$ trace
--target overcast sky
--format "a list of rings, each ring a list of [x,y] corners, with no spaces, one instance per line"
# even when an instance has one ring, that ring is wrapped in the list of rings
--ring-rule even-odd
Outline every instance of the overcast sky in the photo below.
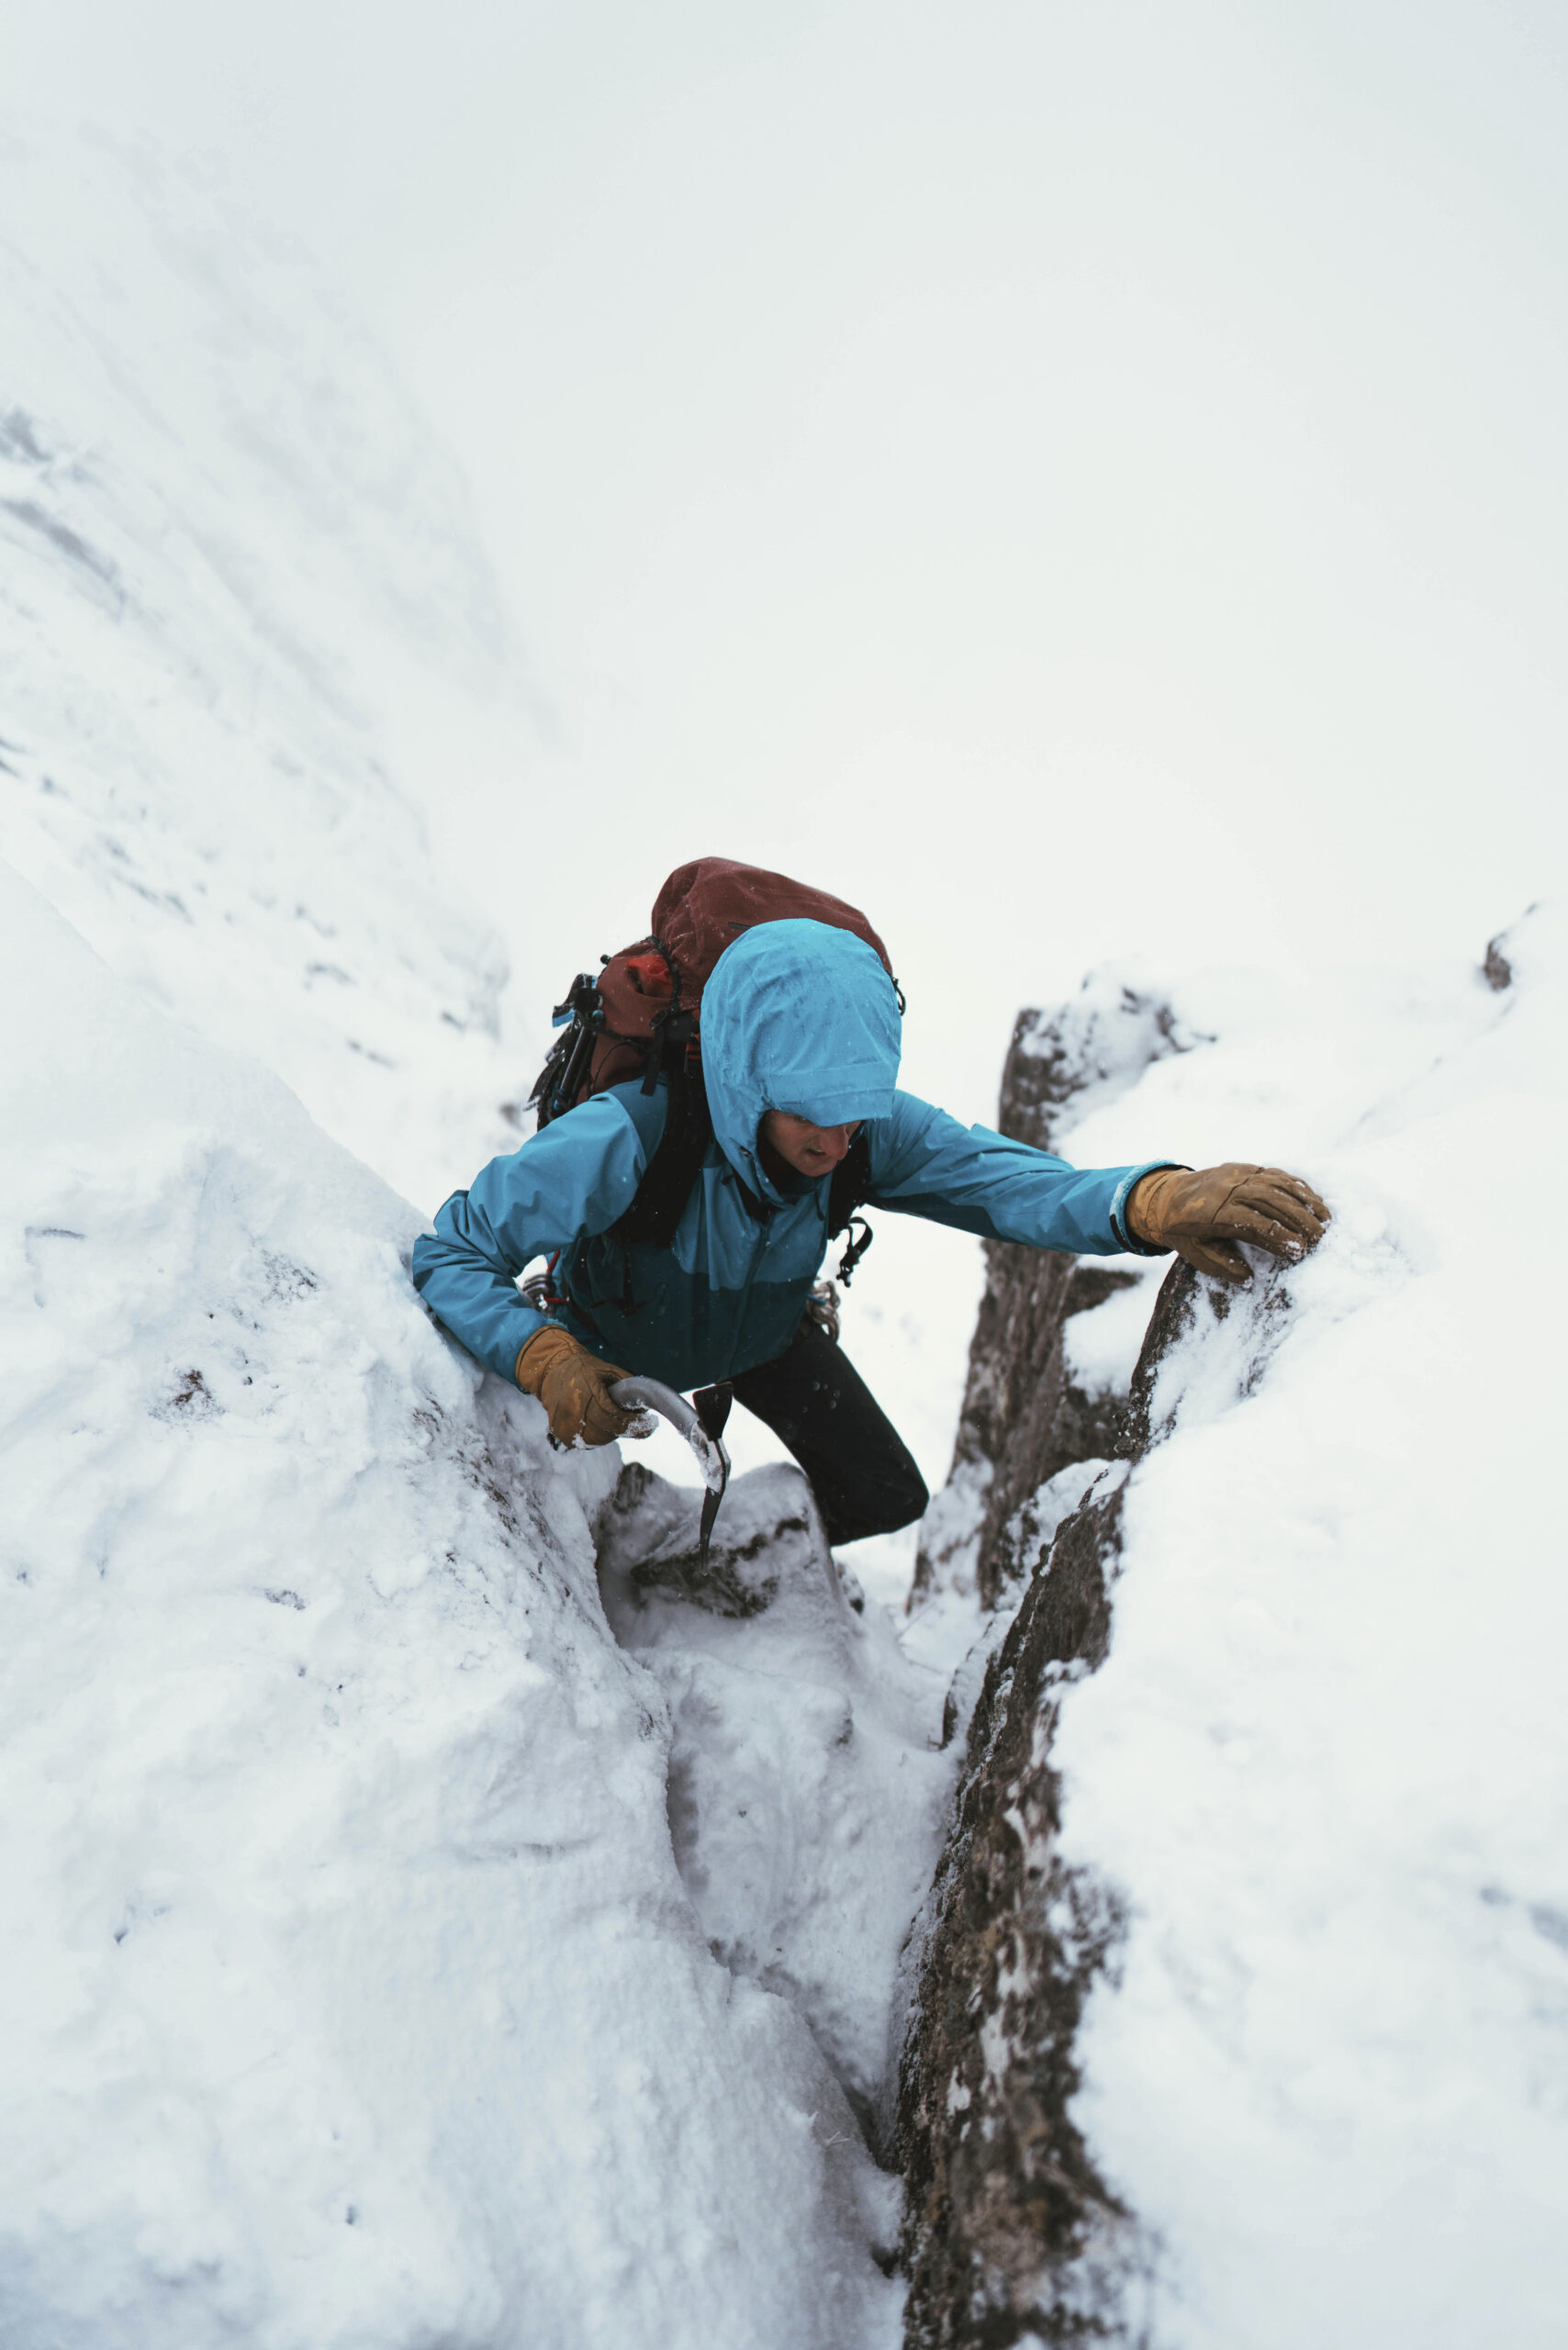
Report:
[[[1568,13],[1555,6],[1013,0],[583,0],[583,5],[272,0],[264,10],[170,0],[0,0],[7,102],[217,153],[244,201],[302,235],[369,316],[465,471],[518,624],[538,714],[510,775],[452,792],[442,848],[503,923],[530,997],[642,927],[653,886],[677,860],[711,847],[792,868],[862,901],[885,929],[912,997],[910,1080],[983,1116],[1014,1007],[1070,990],[1086,965],[1135,952],[1155,974],[1210,959],[1468,952],[1558,878],[1563,844]]]

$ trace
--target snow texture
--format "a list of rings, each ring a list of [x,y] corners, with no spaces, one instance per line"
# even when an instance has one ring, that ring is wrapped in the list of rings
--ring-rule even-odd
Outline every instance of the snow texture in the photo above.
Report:
[[[516,1082],[496,1043],[505,960],[498,944],[431,863],[423,809],[451,793],[454,771],[510,757],[521,707],[514,658],[487,571],[474,544],[465,491],[371,345],[298,254],[238,215],[201,176],[103,140],[0,130],[0,852],[37,884],[121,974],[178,1017],[278,1069],[323,1124],[429,1209],[464,1169],[509,1143],[497,1106]]]
[[[807,2021],[875,2140],[882,2140],[913,1964],[910,1934],[933,1877],[956,1775],[956,1753],[940,1751],[944,1683],[902,1651],[889,1615],[840,1578],[803,1474],[791,1463],[759,1469],[732,1484],[720,1514],[706,1569],[696,1559],[699,1498],[630,1466],[599,1539],[606,1611],[622,1644],[646,1665],[666,1697],[673,1727],[668,1804],[677,1860],[712,1950],[736,1974],[782,1992]]]
[[[5,983],[32,1012],[8,1039],[4,1161],[6,1448],[3,1994],[7,2015],[0,2338],[21,2344],[204,2346],[222,2337],[278,2350],[429,2344],[836,2345],[889,2340],[898,2304],[866,2248],[892,2221],[851,2111],[800,2015],[746,1974],[716,1962],[674,1863],[665,1803],[673,1733],[662,1689],[610,1637],[585,1510],[614,1464],[549,1453],[537,1405],[483,1375],[432,1328],[406,1278],[415,1215],[316,1128],[283,1086],[140,1004],[25,883],[4,876]]]
[[[600,1600],[590,1524],[613,1491],[617,1457],[552,1452],[536,1404],[486,1376],[431,1324],[407,1279],[411,1237],[453,1175],[502,1147],[498,948],[431,865],[420,809],[436,772],[516,707],[505,645],[454,483],[376,359],[306,271],[187,178],[104,145],[4,143],[0,731],[0,955],[8,1002],[0,1128],[3,1776],[0,2340],[21,2350],[834,2350],[895,2340],[901,2295],[872,2255],[896,2232],[895,2197],[816,2038],[814,2014],[852,2080],[889,2032],[897,1934],[868,1892],[847,1958],[829,1947],[825,1874],[798,1898],[790,2003],[756,1965],[722,1964],[673,1851],[666,1793],[681,1742],[661,1677],[616,1643]],[[839,1639],[834,1696],[775,1672],[772,1703],[854,1710],[875,1768],[920,1781],[888,1878],[908,1914],[943,1793],[926,1742],[941,1694],[883,1700],[858,1630]]]
[[[498,947],[431,861],[423,816],[457,768],[499,757],[519,708],[514,659],[454,482],[373,351],[307,270],[193,179],[108,145],[6,135],[0,270],[0,953],[8,999],[0,1172],[4,1860],[0,2341],[43,2350],[888,2350],[900,2330],[889,2181],[869,2158],[960,1736],[939,1749],[946,1679],[978,1631],[972,1576],[941,1591],[902,1636],[834,1569],[797,1477],[775,1465],[733,1482],[712,1583],[691,1572],[696,1495],[546,1445],[538,1406],[481,1373],[422,1314],[405,1268],[420,1212],[505,1140]],[[1170,996],[1086,990],[1073,1158],[1272,1158],[1312,1177],[1336,1211],[1322,1251],[1224,1319],[1202,1311],[1155,1390],[1163,1440],[1129,1480],[1110,1659],[1061,1701],[1066,1859],[1113,1886],[1131,1919],[1119,1971],[1091,2004],[1079,2116],[1105,2174],[1159,2245],[1155,2350],[1546,2350],[1562,2339],[1568,2079],[1568,1843],[1556,1454],[1564,1245],[1543,1174],[1565,1157],[1559,1072],[1568,946],[1543,912],[1476,970],[1197,977]],[[1070,1365],[1094,1393],[1123,1385],[1147,1286],[1074,1318]],[[888,1229],[882,1262],[910,1263],[941,1236]],[[960,1565],[984,1494],[946,1504]],[[1142,1022],[1137,1076],[1113,1038]]]
[[[1154,1135],[1196,1165],[1243,1153],[1304,1172],[1332,1203],[1335,1224],[1316,1254],[1218,1316],[1205,1301],[1156,1381],[1151,1418],[1163,1436],[1128,1484],[1109,1661],[1064,1695],[1054,1759],[1065,1774],[1063,1857],[1114,1889],[1132,1918],[1116,1979],[1101,1982],[1079,2047],[1088,2083],[1074,2109],[1104,2175],[1159,2247],[1156,2350],[1471,2350],[1482,2341],[1536,2350],[1561,2343],[1568,2277],[1561,2188],[1568,2166],[1568,1741],[1560,1668],[1568,1635],[1555,1482],[1566,1250],[1541,1178],[1568,1147],[1561,1084],[1568,938],[1557,911],[1522,919],[1487,959],[1425,973],[1210,974],[1174,990],[1181,1019],[1219,1042],[1154,1065],[1129,1095],[1090,1114],[1071,1137],[1074,1156],[1112,1161]]]
[[[1126,1395],[1147,1328],[1159,1282],[1166,1268],[1163,1260],[1139,1260],[1116,1259],[1116,1269],[1135,1275],[1130,1286],[1116,1290],[1092,1309],[1069,1315],[1063,1326],[1064,1357],[1070,1378],[1093,1398]]]

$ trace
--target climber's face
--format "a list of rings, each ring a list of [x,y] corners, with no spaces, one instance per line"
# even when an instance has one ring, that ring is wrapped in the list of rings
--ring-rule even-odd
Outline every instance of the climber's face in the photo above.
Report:
[[[808,1178],[818,1178],[832,1171],[845,1158],[857,1128],[857,1123],[823,1127],[788,1112],[770,1110],[764,1114],[761,1128],[763,1141],[794,1171]]]

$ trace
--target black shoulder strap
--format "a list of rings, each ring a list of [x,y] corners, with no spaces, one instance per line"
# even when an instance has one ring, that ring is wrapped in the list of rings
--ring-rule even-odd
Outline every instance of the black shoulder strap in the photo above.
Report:
[[[831,1181],[828,1209],[828,1238],[836,1238],[870,1195],[871,1182],[869,1143],[864,1125],[852,1140],[848,1152],[834,1169]]]
[[[700,1072],[680,1065],[670,1077],[668,1107],[663,1134],[632,1203],[612,1228],[613,1237],[623,1243],[669,1247],[700,1169],[713,1130]],[[831,1178],[828,1208],[828,1237],[834,1239],[856,1221],[860,1221],[860,1237],[853,1237],[838,1270],[847,1287],[855,1266],[870,1244],[871,1232],[857,1214],[871,1192],[870,1145],[863,1128]]]
[[[670,1075],[666,1117],[662,1136],[631,1204],[611,1229],[613,1237],[624,1244],[644,1243],[658,1247],[669,1247],[702,1164],[713,1129],[700,1073],[682,1058]]]
[[[874,1234],[857,1212],[869,1197],[872,1190],[869,1142],[866,1128],[862,1126],[831,1178],[828,1208],[828,1237],[830,1240],[850,1229],[851,1237],[838,1266],[838,1277],[847,1289],[857,1265],[870,1245]],[[858,1222],[858,1237],[851,1229]]]

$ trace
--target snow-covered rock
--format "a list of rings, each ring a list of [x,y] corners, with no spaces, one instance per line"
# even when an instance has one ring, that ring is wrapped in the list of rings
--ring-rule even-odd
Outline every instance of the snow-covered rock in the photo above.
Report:
[[[1568,1607],[1555,1542],[1557,1371],[1568,1255],[1548,1182],[1568,1143],[1560,1080],[1568,955],[1562,916],[1542,909],[1471,961],[1429,973],[1210,974],[1171,990],[1175,1019],[1201,1048],[1157,1058],[1133,1088],[1088,1105],[1069,1147],[1082,1163],[1120,1163],[1161,1147],[1194,1165],[1245,1154],[1307,1174],[1335,1211],[1322,1248],[1288,1271],[1258,1259],[1253,1291],[1235,1299],[1180,1268],[1168,1279],[1123,1428],[1141,1456],[1121,1487],[1092,1484],[1023,1593],[1005,1577],[1031,1561],[998,1529],[1004,1637],[992,1641],[905,2065],[912,2345],[1095,2334],[1166,2350],[1466,2350],[1482,2340],[1541,2350],[1560,2340],[1568,2277],[1558,2183],[1568,2168],[1568,1719],[1560,1687]],[[1120,1378],[1126,1332],[1078,1354]]]
[[[957,1754],[942,1751],[943,1681],[902,1649],[888,1610],[861,1601],[833,1560],[805,1475],[790,1462],[762,1468],[733,1483],[720,1512],[708,1561],[697,1557],[699,1493],[674,1487],[631,1462],[596,1529],[607,1615],[623,1646],[646,1666],[666,1696],[672,1727],[668,1807],[676,1858],[711,1949],[736,1975],[779,1991],[805,2019],[875,2143],[890,2136],[887,2106],[909,1990],[912,1932],[925,1903],[955,1781]]]
[[[935,1613],[938,1646],[949,1638],[952,1603],[975,1595],[994,1609],[1019,1565],[1018,1542],[1001,1539],[1039,1485],[1066,1465],[1110,1449],[1150,1303],[1148,1259],[1075,1259],[1004,1242],[984,1243],[986,1281],[975,1325],[949,1478],[922,1524],[910,1603]],[[997,1128],[1014,1139],[1057,1153],[1087,1115],[1124,1098],[1151,1063],[1189,1050],[1199,1041],[1163,998],[1107,970],[1089,975],[1075,997],[1051,1016],[1025,1008],[1015,1023],[1001,1080]],[[1132,1154],[1135,1161],[1151,1155],[1146,1144]],[[1073,1144],[1078,1164],[1093,1164]]]
[[[445,2344],[576,2350],[885,2343],[899,2303],[867,2249],[887,2228],[886,2188],[807,2026],[786,2001],[714,1959],[672,1854],[666,1807],[672,1727],[659,1683],[614,1642],[600,1606],[588,1523],[615,1462],[550,1453],[537,1405],[483,1375],[432,1328],[406,1278],[416,1215],[317,1128],[280,1082],[196,1038],[129,992],[24,882],[0,870],[4,986],[28,1014],[7,1031],[0,1173],[7,1502],[0,1559],[5,1725],[0,1998],[7,2017],[0,2161],[0,2337],[22,2350],[202,2350],[219,2338],[279,2350]]]

